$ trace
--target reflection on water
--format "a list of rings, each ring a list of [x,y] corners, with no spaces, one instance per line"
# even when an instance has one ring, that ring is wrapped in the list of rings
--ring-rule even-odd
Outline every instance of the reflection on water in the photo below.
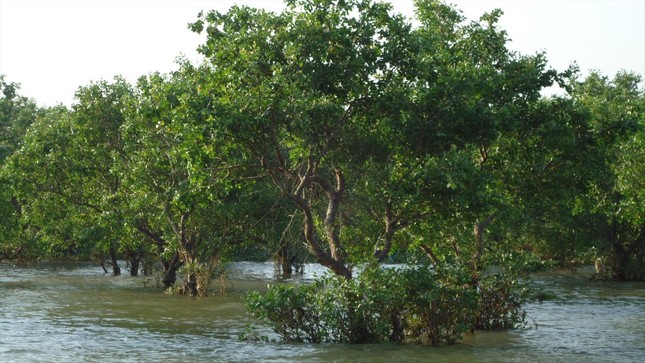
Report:
[[[645,283],[620,284],[588,281],[589,270],[575,275],[560,273],[545,274],[535,279],[535,283],[559,297],[555,300],[529,306],[529,316],[537,323],[537,327],[504,332],[480,332],[466,336],[459,345],[437,348],[411,345],[331,345],[256,343],[240,342],[237,338],[251,321],[242,304],[243,293],[249,289],[265,289],[267,284],[283,282],[273,279],[273,264],[242,263],[232,264],[226,295],[199,299],[163,295],[158,288],[143,286],[144,278],[105,275],[97,265],[80,263],[46,263],[27,266],[0,265],[0,361],[44,361],[127,361],[144,362],[153,361],[176,362],[250,361],[387,362],[453,362],[458,361],[497,362],[637,362],[645,361]],[[325,272],[320,266],[308,265],[305,276],[292,278],[291,282],[306,282]]]

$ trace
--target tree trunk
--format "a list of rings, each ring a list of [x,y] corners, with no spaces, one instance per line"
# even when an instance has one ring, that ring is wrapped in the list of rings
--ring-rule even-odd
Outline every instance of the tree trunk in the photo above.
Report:
[[[137,277],[140,263],[140,256],[138,255],[134,255],[129,259],[130,269],[130,276]]]
[[[614,279],[620,281],[628,281],[627,270],[627,266],[629,262],[629,254],[619,241],[614,241],[613,246],[613,253],[612,274]]]
[[[314,254],[316,256],[317,262],[333,271],[336,275],[342,276],[348,279],[352,279],[352,273],[344,264],[334,258],[323,250],[315,233],[314,220],[310,207],[307,204],[303,211],[305,215],[305,223],[304,229],[305,235],[305,239],[310,249]]]
[[[385,241],[383,249],[375,251],[375,256],[378,262],[382,262],[389,254],[392,247],[392,243],[394,234],[397,230],[400,217],[393,215],[391,205],[388,201],[385,207],[385,232],[384,237]]]
[[[113,269],[113,276],[117,276],[121,274],[121,270],[118,264],[117,258],[116,251],[113,246],[109,248],[109,253],[111,262]]]
[[[286,277],[292,276],[293,272],[293,258],[290,258],[289,255],[288,246],[285,244],[281,246],[277,253],[277,262],[280,266],[281,270],[281,274]]]
[[[191,272],[186,275],[186,280],[184,283],[186,289],[186,293],[187,291],[191,297],[194,297],[199,296],[198,285],[197,280],[197,276],[195,272]]]
[[[171,286],[175,284],[177,277],[176,275],[178,270],[183,264],[180,259],[179,253],[174,253],[172,258],[168,261],[162,260],[162,263],[164,267],[164,273],[163,277],[162,282],[166,288]]]
[[[314,219],[310,204],[298,193],[289,196],[301,210],[304,214],[304,229],[305,239],[311,251],[317,257],[317,262],[333,271],[337,275],[342,276],[348,279],[352,279],[352,273],[344,261],[345,253],[340,244],[335,224],[339,205],[341,201],[345,186],[343,176],[341,171],[336,169],[336,186],[335,190],[324,180],[319,178],[311,177],[310,181],[319,185],[325,192],[329,199],[327,211],[325,216],[324,225],[325,233],[330,249],[330,253],[325,252],[322,248],[315,230]]]
[[[495,217],[495,214],[492,214],[483,221],[475,224],[474,228],[475,250],[471,263],[472,264],[471,279],[472,279],[471,284],[474,288],[478,286],[481,279],[481,272],[483,269],[481,262],[483,256],[484,248],[484,233],[486,228],[491,224]]]
[[[319,159],[310,158],[306,166],[295,171],[288,168],[282,153],[276,143],[276,164],[270,164],[267,159],[261,158],[262,165],[267,169],[275,184],[284,195],[291,199],[304,214],[304,224],[303,229],[306,242],[311,252],[316,256],[317,262],[333,271],[336,274],[351,280],[351,271],[345,264],[345,252],[340,243],[338,229],[336,222],[338,211],[345,189],[345,181],[341,169],[334,169],[335,183],[335,188],[323,177],[316,175],[316,170]],[[329,254],[323,249],[316,231],[310,201],[305,198],[306,191],[314,185],[319,186],[329,199],[327,211],[323,222],[324,231],[329,247]]]
[[[641,281],[645,279],[644,273],[643,260],[645,245],[645,225],[642,226],[638,234],[635,238],[631,239],[631,243],[626,242],[625,232],[621,233],[620,228],[614,224],[609,226],[607,238],[611,242],[612,248],[611,264],[612,278],[619,281]]]
[[[473,272],[477,273],[482,270],[481,261],[483,256],[484,246],[484,233],[486,228],[491,224],[495,217],[493,213],[483,221],[475,224],[474,229],[475,249],[475,253],[472,260],[472,264]]]
[[[150,276],[153,274],[154,270],[154,261],[151,259],[150,255],[146,254],[147,255],[142,256],[142,260],[141,262],[143,275],[146,276]]]
[[[106,265],[105,256],[101,253],[96,252],[92,255],[97,259],[97,263],[101,266],[105,274],[109,273],[106,267]]]
[[[163,256],[167,244],[161,236],[151,230],[145,221],[138,221],[136,224],[137,229],[143,234],[152,240],[157,246],[158,254],[164,268],[164,274],[162,280],[163,283],[166,288],[172,286],[176,281],[176,275],[177,271],[182,265],[179,254],[176,251],[169,260],[164,259]]]

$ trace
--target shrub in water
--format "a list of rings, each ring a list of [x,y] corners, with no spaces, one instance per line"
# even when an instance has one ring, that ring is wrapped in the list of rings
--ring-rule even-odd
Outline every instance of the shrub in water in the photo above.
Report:
[[[435,346],[444,343],[452,344],[462,337],[463,333],[472,329],[474,319],[477,307],[477,296],[476,291],[466,284],[447,283],[432,272],[425,269],[416,268],[405,271],[403,275],[407,287],[404,322],[408,341],[427,344]]]
[[[477,289],[459,279],[446,279],[425,266],[394,269],[372,266],[365,269],[357,278],[349,280],[328,274],[309,285],[279,285],[271,287],[265,295],[254,291],[247,295],[246,304],[252,315],[266,323],[286,342],[374,343],[391,342],[410,342],[437,345],[454,343],[461,338],[463,333],[475,328],[490,329],[513,327],[525,318],[520,306],[521,296],[512,292],[513,284],[498,278],[485,279]]]
[[[522,303],[528,298],[525,290],[517,287],[517,280],[501,275],[495,274],[484,278],[479,284],[479,306],[477,310],[476,317],[475,328],[481,330],[487,330],[510,329],[514,328],[525,323],[526,316],[526,312],[522,307]]]

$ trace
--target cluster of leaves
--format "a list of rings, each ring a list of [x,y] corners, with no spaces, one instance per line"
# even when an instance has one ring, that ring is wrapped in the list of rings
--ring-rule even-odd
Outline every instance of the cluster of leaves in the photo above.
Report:
[[[452,344],[459,340],[465,332],[477,329],[508,329],[523,324],[526,314],[521,307],[526,297],[517,286],[517,281],[497,275],[487,276],[477,288],[468,283],[468,275],[456,270],[437,272],[427,266],[417,266],[398,269],[380,267],[372,264],[354,279],[349,280],[328,274],[309,285],[272,285],[266,293],[252,292],[247,295],[246,303],[253,316],[270,326],[283,342],[377,343],[390,342],[413,342],[433,345]]]

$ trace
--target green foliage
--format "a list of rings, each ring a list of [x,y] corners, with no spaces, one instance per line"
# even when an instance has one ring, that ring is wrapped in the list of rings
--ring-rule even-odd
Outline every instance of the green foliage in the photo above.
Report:
[[[476,315],[475,329],[488,330],[510,329],[515,328],[520,324],[525,324],[526,312],[522,309],[522,305],[528,298],[527,292],[517,286],[517,280],[499,274],[495,274],[482,279],[479,285],[479,305]]]
[[[370,130],[376,121],[379,125],[385,121],[379,114],[382,109],[391,107],[398,81],[397,69],[406,67],[410,59],[400,56],[401,52],[409,52],[409,27],[401,18],[391,14],[387,5],[365,1],[292,1],[286,12],[275,14],[245,7],[233,7],[225,14],[214,12],[202,15],[190,28],[206,34],[206,42],[199,48],[212,66],[210,81],[202,91],[213,97],[221,113],[215,126],[218,135],[230,136],[235,144],[244,148],[252,158],[249,162],[261,167],[256,173],[270,175],[273,188],[301,212],[305,222],[305,238],[309,248],[323,264],[347,276],[351,274],[348,264],[371,255],[364,248],[362,228],[344,231],[353,216],[340,210],[354,197],[348,188],[362,184],[361,172],[355,163],[369,159],[375,150],[367,145],[379,145],[371,136],[378,137],[380,130]],[[357,215],[357,221],[365,221],[365,215]]]
[[[227,259],[278,257],[284,262],[307,253],[337,274],[351,279],[353,265],[405,256],[419,259],[422,250],[444,275],[420,305],[448,311],[443,331],[427,330],[428,323],[443,318],[419,309],[414,318],[416,334],[427,342],[449,341],[461,331],[462,311],[450,310],[450,303],[470,304],[469,294],[456,288],[462,284],[484,283],[486,266],[498,264],[514,275],[549,268],[534,255],[516,253],[523,249],[562,265],[578,263],[592,247],[608,262],[616,279],[643,279],[645,248],[643,167],[645,104],[641,78],[623,71],[611,79],[595,73],[578,82],[574,67],[560,73],[548,68],[546,54],[522,55],[509,50],[507,33],[498,26],[502,14],[498,9],[467,23],[458,9],[437,0],[417,0],[415,24],[392,12],[391,5],[367,0],[288,0],[286,10],[279,14],[237,5],[225,12],[202,12],[189,29],[204,35],[199,66],[180,59],[176,70],[167,74],[151,73],[132,85],[118,77],[80,87],[71,110],[61,106],[43,109],[18,94],[18,85],[0,78],[0,232],[2,257],[121,255],[133,263],[154,254],[164,263],[165,283],[172,284],[180,267],[196,272],[216,257]],[[347,312],[322,318],[354,324],[339,334],[347,341],[382,341],[384,315],[360,315],[358,306],[373,304],[359,289],[373,291],[366,270],[364,280],[350,282],[326,280],[323,291],[339,289]],[[487,296],[487,306],[506,318],[486,326],[513,325],[512,307]],[[541,98],[540,91],[557,82],[571,93],[563,97]],[[297,340],[312,340],[320,334],[314,324],[304,333],[287,333]],[[491,288],[512,301],[506,282],[497,282]],[[394,297],[382,295],[375,302]],[[336,304],[330,296],[324,304]]]
[[[245,7],[233,7],[226,13],[212,12],[201,14],[190,29],[207,37],[200,50],[211,66],[208,81],[199,95],[211,97],[216,113],[215,133],[242,147],[260,169],[256,172],[269,174],[276,194],[292,202],[302,214],[306,244],[319,262],[340,274],[351,276],[350,265],[378,259],[419,246],[402,232],[406,230],[438,242],[437,250],[450,250],[443,241],[463,241],[471,227],[495,215],[500,224],[521,213],[522,204],[513,204],[513,192],[503,181],[516,171],[505,168],[513,152],[500,147],[528,122],[543,122],[533,110],[542,90],[563,76],[548,68],[545,55],[521,56],[506,49],[507,35],[498,25],[501,11],[485,14],[477,21],[466,24],[457,10],[437,1],[417,1],[419,28],[414,28],[385,4],[358,1],[291,1],[286,12],[275,14]],[[480,241],[478,246],[466,246],[461,250],[481,254],[485,251]]]
[[[369,266],[355,279],[349,280],[330,275],[323,277],[308,285],[272,285],[265,294],[251,292],[247,295],[246,304],[252,315],[269,326],[285,342],[381,343],[386,342],[413,342],[433,345],[452,344],[459,340],[465,332],[474,329],[504,329],[513,328],[524,322],[525,314],[521,307],[525,299],[516,289],[515,280],[495,275],[485,278],[477,289],[464,282],[463,273],[457,271],[436,273],[426,266],[420,266],[397,269]]]
[[[403,308],[406,313],[402,314],[403,332],[407,341],[429,344],[434,346],[444,343],[453,344],[462,337],[462,334],[470,330],[474,329],[473,320],[477,310],[477,292],[470,285],[463,283],[463,277],[461,271],[451,271],[448,275],[445,270],[437,274],[425,267],[416,267],[402,271],[406,298]],[[448,279],[442,278],[440,274],[444,274]]]
[[[645,224],[645,178],[642,177],[645,173],[645,120],[641,123],[643,127],[631,137],[618,145],[617,156],[617,161],[612,167],[616,177],[616,191],[623,196],[620,206],[620,218],[635,225]],[[645,116],[645,109],[643,113]]]
[[[612,80],[594,72],[583,81],[576,84],[571,96],[589,111],[589,132],[594,148],[586,155],[593,172],[588,173],[588,186],[578,202],[575,212],[591,220],[594,226],[593,231],[605,237],[595,240],[598,250],[609,252],[608,260],[614,280],[645,280],[645,217],[642,205],[643,186],[642,179],[643,159],[644,155],[642,137],[645,127],[645,90],[640,76],[620,71]]]
[[[20,85],[12,82],[7,82],[4,75],[0,75],[0,165],[2,165],[11,154],[20,148],[23,143],[23,139],[29,127],[35,120],[39,113],[42,112],[37,106],[35,102],[19,94]]]
[[[24,146],[14,152],[5,166],[13,187],[14,197],[20,204],[20,222],[23,233],[33,233],[38,244],[43,244],[43,251],[52,256],[64,256],[87,257],[95,250],[106,250],[119,244],[115,241],[125,237],[118,200],[115,196],[120,180],[114,173],[114,165],[123,154],[119,129],[123,121],[123,101],[129,92],[129,87],[123,79],[116,78],[114,83],[100,82],[79,89],[76,95],[77,102],[71,110],[59,105],[41,112],[24,137]]]
[[[6,81],[4,75],[0,75],[0,260],[7,259],[32,259],[40,253],[34,238],[22,228],[20,221],[23,210],[23,201],[16,196],[13,180],[7,159],[24,145],[24,139],[28,129],[42,112],[33,101],[19,94],[20,84]]]

